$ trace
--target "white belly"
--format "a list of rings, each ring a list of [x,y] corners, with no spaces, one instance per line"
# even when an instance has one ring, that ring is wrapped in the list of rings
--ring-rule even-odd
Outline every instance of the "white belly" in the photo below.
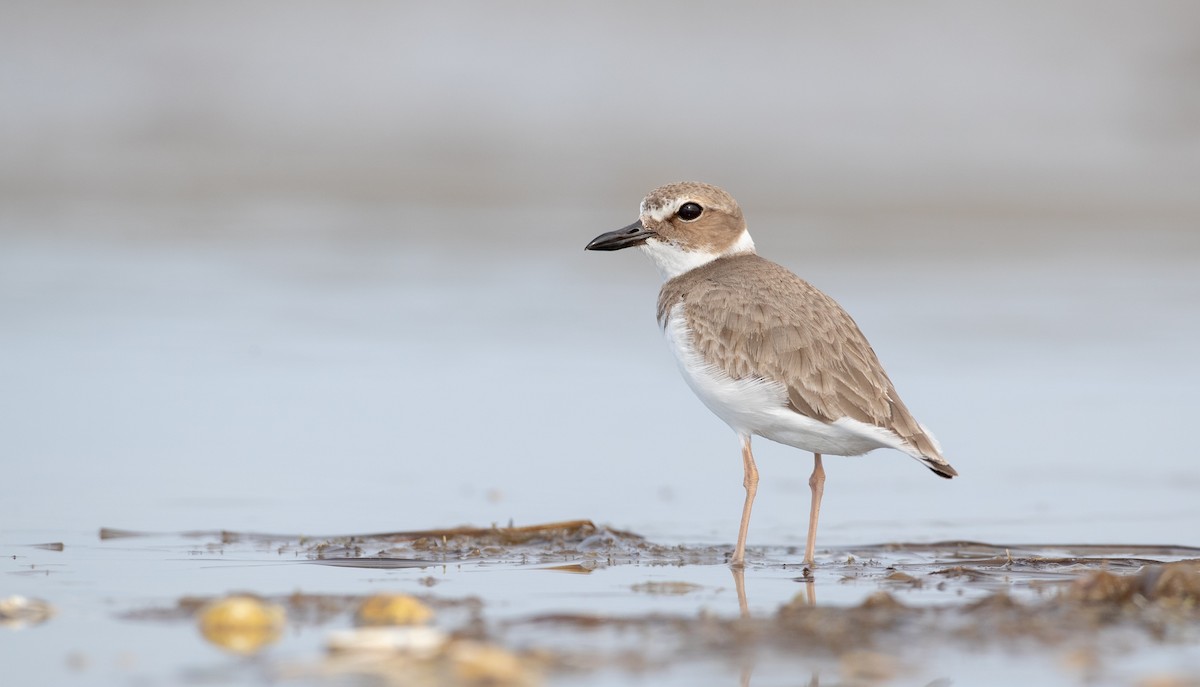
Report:
[[[693,348],[681,305],[675,305],[670,312],[664,330],[670,347],[676,358],[683,376],[693,391],[708,408],[742,436],[756,435],[810,452],[834,455],[860,455],[876,448],[891,447],[913,455],[913,450],[892,432],[847,417],[828,423],[806,417],[788,407],[787,389],[783,383],[758,378],[735,380],[722,370],[704,360]]]

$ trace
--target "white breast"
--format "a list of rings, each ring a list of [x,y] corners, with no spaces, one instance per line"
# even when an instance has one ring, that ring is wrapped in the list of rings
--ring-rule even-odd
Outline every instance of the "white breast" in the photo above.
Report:
[[[913,449],[891,431],[847,418],[828,423],[806,417],[788,407],[787,388],[782,382],[759,378],[733,379],[721,369],[707,362],[694,350],[681,303],[670,310],[664,329],[668,343],[676,358],[683,376],[693,391],[707,407],[740,435],[756,435],[810,452],[834,455],[860,455],[876,448],[891,447],[913,455]]]

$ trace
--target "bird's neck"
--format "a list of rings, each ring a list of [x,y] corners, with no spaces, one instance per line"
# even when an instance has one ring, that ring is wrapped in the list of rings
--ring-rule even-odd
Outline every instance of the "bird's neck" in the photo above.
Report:
[[[641,245],[642,251],[651,258],[664,280],[667,281],[720,258],[742,254],[752,254],[756,252],[753,240],[747,230],[743,230],[736,241],[722,250],[691,250],[672,242],[652,239]]]

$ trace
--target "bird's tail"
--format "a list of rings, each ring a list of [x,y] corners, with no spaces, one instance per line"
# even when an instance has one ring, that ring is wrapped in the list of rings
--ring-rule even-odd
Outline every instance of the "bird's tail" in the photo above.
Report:
[[[905,438],[916,451],[912,455],[919,460],[938,476],[949,479],[958,476],[957,472],[942,456],[942,451],[939,441],[923,426],[918,423],[920,432],[914,436]]]
[[[947,479],[955,477],[958,475],[957,471],[947,462],[944,459],[939,462],[923,457],[922,461],[930,470],[939,476]]]

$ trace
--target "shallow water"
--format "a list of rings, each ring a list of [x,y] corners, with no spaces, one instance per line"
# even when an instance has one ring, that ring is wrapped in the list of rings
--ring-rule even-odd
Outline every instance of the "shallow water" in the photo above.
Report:
[[[995,641],[904,644],[851,651],[802,652],[772,639],[779,610],[808,593],[798,566],[806,522],[808,457],[785,447],[756,442],[762,481],[750,534],[752,562],[745,581],[750,630],[727,625],[741,616],[734,581],[723,561],[735,535],[743,489],[736,440],[686,391],[653,325],[655,277],[640,255],[585,255],[582,243],[617,220],[605,213],[566,228],[539,226],[532,210],[485,211],[490,232],[464,244],[438,234],[482,221],[476,210],[223,207],[208,231],[153,235],[168,216],[121,205],[29,216],[6,233],[0,259],[0,366],[5,478],[0,487],[5,592],[47,600],[58,610],[48,622],[6,632],[3,650],[11,675],[89,682],[257,682],[280,674],[315,683],[351,679],[324,673],[326,633],[350,624],[346,607],[320,622],[299,620],[257,658],[231,657],[205,644],[189,614],[145,617],[189,597],[213,598],[227,593],[344,595],[348,604],[379,590],[410,592],[443,604],[478,598],[487,639],[516,652],[551,652],[538,669],[553,684],[738,684],[794,684],[822,676],[840,683],[1120,683],[1198,671],[1194,622],[1166,641],[1143,629],[1118,627],[1041,647]],[[962,478],[940,481],[899,453],[830,460],[813,589],[818,608],[851,609],[882,590],[909,606],[960,608],[1001,588],[1037,604],[1041,587],[1101,566],[1133,574],[1141,562],[1007,569],[993,562],[984,574],[940,579],[933,568],[950,564],[919,542],[992,541],[1018,559],[1067,556],[1057,544],[1117,544],[1097,557],[1169,560],[1191,556],[1169,550],[1121,551],[1122,545],[1195,544],[1199,477],[1185,432],[1199,375],[1190,344],[1200,333],[1200,243],[1186,221],[1155,226],[1029,218],[954,238],[941,220],[909,219],[905,239],[878,253],[856,250],[866,234],[852,229],[810,247],[784,231],[789,219],[767,215],[756,222],[759,248],[837,296],[866,330],[912,410],[937,433]],[[188,529],[329,534],[447,526],[542,522],[584,516],[686,551],[675,558],[607,560],[584,574],[575,568],[593,553],[539,562],[496,554],[424,568],[313,566],[302,545],[171,535]],[[99,527],[164,532],[160,537],[99,540]],[[626,618],[578,629],[570,615]],[[699,645],[689,619],[714,618]],[[454,627],[467,611],[449,610],[437,621]],[[888,551],[864,547],[888,541],[918,542]],[[840,562],[867,554],[865,572]],[[102,230],[82,225],[84,217],[105,217]],[[1041,237],[1009,245],[1010,231]],[[889,565],[920,582],[890,577]],[[62,542],[61,552],[33,545]]]
[[[490,233],[462,243],[443,234],[481,221],[474,211],[427,213],[414,208],[294,210],[317,227],[253,206],[231,209],[205,234],[147,235],[164,219],[139,207],[87,208],[17,224],[0,253],[1,416],[8,477],[0,486],[4,521],[46,531],[34,541],[105,526],[172,531],[218,527],[259,531],[355,532],[462,523],[540,522],[590,516],[667,541],[730,542],[743,498],[737,440],[682,384],[652,319],[657,276],[637,253],[589,254],[580,249],[593,232],[617,221],[610,215],[582,218],[568,230],[538,226],[531,211],[487,211]],[[1200,479],[1186,437],[1200,375],[1191,343],[1200,337],[1200,239],[1187,221],[1164,227],[1029,219],[1011,223],[1041,237],[1037,254],[1009,246],[1003,227],[967,231],[973,238],[943,239],[938,224],[913,220],[903,227],[910,245],[882,255],[852,253],[865,234],[849,231],[816,254],[790,242],[786,220],[767,216],[756,224],[760,249],[838,297],[866,331],[910,408],[938,436],[962,478],[943,482],[894,451],[829,460],[821,539],[837,545],[894,540],[977,539],[998,541],[1187,543],[1200,516],[1194,493]],[[755,445],[762,476],[750,541],[782,545],[802,544],[811,458],[761,439]],[[78,226],[86,215],[107,218],[104,227]]]

